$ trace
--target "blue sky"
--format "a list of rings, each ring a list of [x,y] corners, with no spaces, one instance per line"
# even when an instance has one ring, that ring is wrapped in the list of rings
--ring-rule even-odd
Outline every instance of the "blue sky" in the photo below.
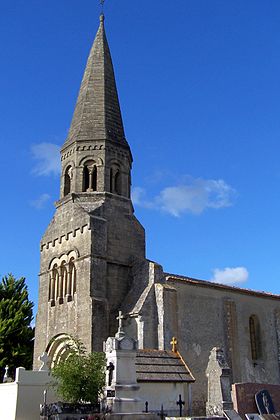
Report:
[[[279,293],[280,263],[279,255],[280,127],[280,0],[148,0],[107,0],[105,7],[105,24],[114,64],[126,134],[134,156],[133,177],[135,213],[146,229],[147,243],[147,257],[162,264],[165,271],[202,279],[211,279],[248,288]],[[0,0],[1,65],[0,69],[1,169],[1,231],[0,276],[10,272],[27,278],[31,298],[37,302],[39,262],[39,241],[54,212],[53,203],[59,196],[59,171],[57,153],[67,134],[87,56],[98,26],[99,1],[50,0],[46,1]]]

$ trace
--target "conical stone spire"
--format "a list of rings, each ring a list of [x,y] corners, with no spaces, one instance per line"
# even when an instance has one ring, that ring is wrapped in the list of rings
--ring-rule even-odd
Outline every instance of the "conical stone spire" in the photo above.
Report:
[[[115,80],[113,65],[104,27],[104,15],[100,15],[100,25],[95,38],[87,63],[86,68],[80,89],[71,125],[67,139],[64,145],[65,147],[75,141],[108,140],[119,143],[126,144],[125,136]]]

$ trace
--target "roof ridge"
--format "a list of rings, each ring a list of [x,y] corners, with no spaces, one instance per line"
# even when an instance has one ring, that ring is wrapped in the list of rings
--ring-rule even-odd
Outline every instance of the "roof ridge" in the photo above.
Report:
[[[237,286],[225,285],[226,284],[212,282],[208,280],[203,280],[189,277],[181,275],[179,275],[168,273],[164,273],[167,281],[170,281],[175,280],[188,282],[199,286],[208,286],[219,289],[223,289],[230,290],[234,292],[239,292],[245,294],[250,294],[259,296],[260,295],[265,298],[280,299],[280,295],[269,292],[263,291],[259,291],[251,289],[241,288]]]

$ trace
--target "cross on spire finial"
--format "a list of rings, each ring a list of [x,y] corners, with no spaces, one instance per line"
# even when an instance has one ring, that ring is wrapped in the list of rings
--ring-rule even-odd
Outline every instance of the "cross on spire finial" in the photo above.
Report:
[[[103,15],[104,5],[105,0],[99,0],[100,5],[101,7],[102,13]]]
[[[172,339],[170,343],[172,346],[172,352],[176,353],[177,351],[177,343],[178,345],[176,337],[172,337]]]

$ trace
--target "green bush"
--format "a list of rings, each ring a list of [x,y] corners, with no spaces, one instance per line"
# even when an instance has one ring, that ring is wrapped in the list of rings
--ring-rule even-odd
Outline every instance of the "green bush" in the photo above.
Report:
[[[64,360],[56,364],[52,370],[52,375],[54,379],[53,385],[58,396],[62,398],[65,402],[72,403],[84,403],[89,402],[93,404],[98,403],[98,398],[101,394],[105,385],[105,357],[104,353],[94,352],[95,353],[86,354],[84,347],[79,340],[74,340],[74,343],[70,350],[69,356]]]

